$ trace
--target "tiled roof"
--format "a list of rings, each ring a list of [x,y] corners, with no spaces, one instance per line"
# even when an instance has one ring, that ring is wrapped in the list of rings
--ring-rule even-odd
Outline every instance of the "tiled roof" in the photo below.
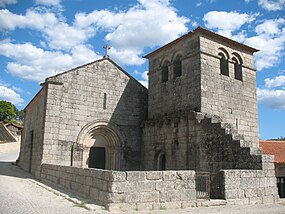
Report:
[[[11,126],[13,126],[21,130],[22,128],[23,130],[23,125],[11,122],[12,123],[6,124],[6,127]]]
[[[17,141],[6,127],[3,122],[0,122],[0,142],[13,142]]]
[[[285,141],[259,141],[259,144],[261,148],[262,149],[264,154],[266,154],[275,155],[275,163],[285,163]]]

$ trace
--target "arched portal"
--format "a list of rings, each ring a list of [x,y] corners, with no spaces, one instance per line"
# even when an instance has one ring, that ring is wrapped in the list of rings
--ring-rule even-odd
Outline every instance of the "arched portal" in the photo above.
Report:
[[[83,149],[82,160],[82,167],[118,170],[121,168],[121,146],[118,128],[113,124],[106,122],[94,122],[84,127],[78,137],[77,143],[82,145]]]
[[[106,169],[106,152],[108,149],[108,144],[106,139],[102,136],[95,136],[95,141],[93,145],[90,149],[89,151],[88,162],[88,166],[89,168],[93,168]]]

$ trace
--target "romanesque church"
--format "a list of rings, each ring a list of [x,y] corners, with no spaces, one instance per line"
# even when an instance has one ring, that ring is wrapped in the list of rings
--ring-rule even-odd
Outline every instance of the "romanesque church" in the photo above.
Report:
[[[42,164],[48,164],[86,168],[92,168],[121,171],[170,170],[192,170],[198,173],[209,173],[215,179],[220,170],[265,170],[265,157],[259,149],[258,138],[258,121],[256,87],[256,72],[253,61],[253,53],[258,50],[199,27],[193,31],[144,56],[149,60],[149,85],[147,89],[126,72],[109,57],[104,58],[48,78],[41,85],[41,89],[25,109],[25,120],[19,162],[19,166],[40,178]],[[214,197],[218,197],[222,193],[213,191]],[[277,191],[272,186],[272,192]]]

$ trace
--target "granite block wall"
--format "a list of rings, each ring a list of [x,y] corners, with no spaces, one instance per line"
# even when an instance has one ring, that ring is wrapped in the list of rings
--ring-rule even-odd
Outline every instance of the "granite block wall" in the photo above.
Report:
[[[18,163],[20,167],[38,177],[40,172],[42,160],[43,150],[44,132],[45,109],[46,105],[46,87],[43,87],[25,109],[25,113],[24,128],[22,133],[22,137],[20,149],[19,159],[19,163]]]
[[[47,95],[47,101],[45,125],[44,131],[45,139],[43,149],[43,163],[54,163],[62,165],[71,165],[71,146],[83,141],[78,137],[84,128],[95,121],[103,121],[117,126],[118,128],[116,135],[120,136],[119,148],[129,148],[133,152],[128,154],[129,156],[122,159],[120,168],[134,169],[138,168],[140,146],[141,142],[141,133],[140,124],[146,118],[147,100],[147,89],[122,70],[110,60],[106,58],[89,64],[76,68],[64,73],[48,78],[45,83],[48,90]],[[86,152],[85,157],[89,152],[90,148],[86,148]],[[86,163],[82,163],[82,167],[86,167]],[[80,145],[84,147],[88,145]]]
[[[201,54],[200,52],[201,70],[201,112],[221,117],[225,123],[230,123],[235,130],[240,134],[242,134],[247,141],[251,141],[253,147],[259,147],[258,142],[258,125],[256,85],[256,71],[254,68],[252,52],[246,51],[246,50],[233,45],[231,43],[221,42],[220,40],[216,40],[209,36],[201,35],[200,40],[200,46]],[[229,76],[221,75],[220,66],[219,48],[223,48],[229,55],[228,63],[229,65]],[[238,54],[242,60],[242,81],[235,79],[234,70],[234,63],[231,58],[235,56],[234,54]]]
[[[115,171],[95,169],[87,169],[72,167],[47,164],[42,165],[41,180],[58,185],[68,190],[73,191],[87,197],[97,204],[105,206],[107,210],[114,211],[157,210],[164,209],[176,209],[196,206],[195,171]]]
[[[263,163],[263,170],[222,170],[223,175],[224,179],[224,184],[225,198],[228,204],[262,204],[270,203],[268,204],[276,203],[279,199],[277,187],[273,159],[274,161],[274,156],[268,155],[262,155]]]
[[[200,110],[201,104],[200,96],[201,92],[200,81],[201,77],[200,66],[199,43],[198,37],[194,36],[190,38],[185,38],[186,41],[182,41],[176,42],[175,46],[170,46],[169,48],[159,52],[155,55],[149,58],[149,72],[148,105],[148,118],[151,119],[162,117],[171,114],[180,110],[189,109],[193,110],[195,109]],[[177,55],[181,55],[181,76],[174,78],[174,69],[173,62]],[[168,81],[162,83],[162,67],[167,60],[168,62]]]
[[[226,129],[221,122],[221,118],[193,111],[181,111],[181,112],[157,119],[149,120],[144,124],[143,135],[143,144],[142,149],[144,168],[148,170],[157,170],[158,166],[157,154],[161,153],[165,155],[165,165],[167,170],[178,169],[186,169],[195,170],[199,172],[217,172],[222,169],[262,169],[262,157],[260,151],[252,149],[246,141],[234,136],[234,134]]]

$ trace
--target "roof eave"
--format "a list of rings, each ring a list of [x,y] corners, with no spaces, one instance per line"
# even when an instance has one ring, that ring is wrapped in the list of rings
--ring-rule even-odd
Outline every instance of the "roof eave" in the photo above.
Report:
[[[197,33],[200,33],[212,36],[214,36],[229,43],[234,44],[232,45],[243,47],[241,48],[246,49],[253,53],[256,52],[260,51],[259,50],[249,46],[243,44],[226,37],[223,36],[208,30],[199,26],[200,27],[198,27],[192,31],[172,41],[150,53],[142,57],[147,59],[149,58],[153,55],[161,51],[167,47],[171,46],[189,36],[192,36]]]

